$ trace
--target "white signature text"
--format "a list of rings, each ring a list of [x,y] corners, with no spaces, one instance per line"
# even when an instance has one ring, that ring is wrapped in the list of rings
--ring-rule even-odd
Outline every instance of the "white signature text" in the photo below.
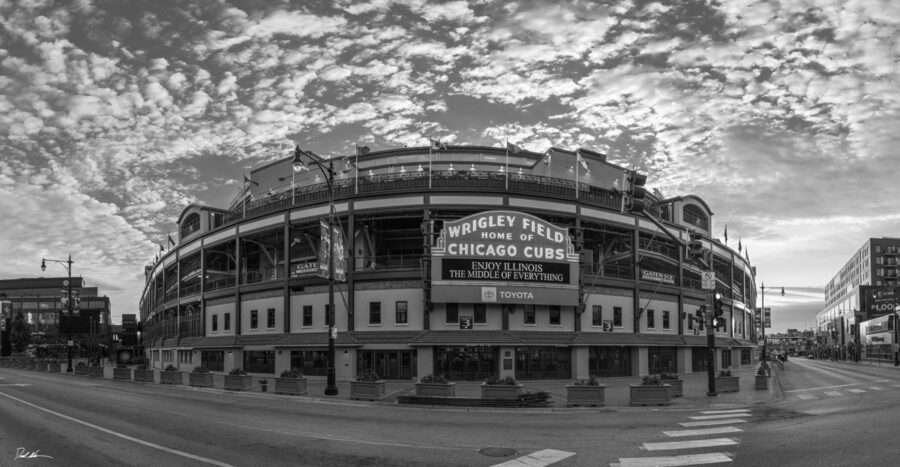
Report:
[[[40,454],[38,450],[32,451],[28,451],[23,447],[18,447],[14,459],[42,458],[48,458],[52,459],[52,456]]]

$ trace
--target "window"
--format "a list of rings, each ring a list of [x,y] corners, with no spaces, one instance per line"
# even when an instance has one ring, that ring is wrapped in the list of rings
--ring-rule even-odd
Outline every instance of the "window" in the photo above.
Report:
[[[449,324],[455,324],[459,322],[458,315],[458,303],[446,303],[446,318],[445,322]]]
[[[251,310],[250,313],[250,329],[257,329],[258,327],[258,310]]]
[[[525,305],[523,315],[523,324],[535,324],[536,320],[535,319],[535,305]]]
[[[602,326],[602,306],[598,305],[592,305],[592,326]]]
[[[251,351],[245,350],[243,353],[243,369],[252,373],[269,373],[274,374],[275,370],[275,360],[274,351]]]
[[[559,305],[551,305],[549,308],[549,325],[561,325],[561,309]]]
[[[218,329],[218,315],[216,314],[214,315],[212,315],[212,322],[211,327],[212,325],[212,331],[217,331]]]
[[[486,323],[486,303],[475,303],[474,306],[474,323],[482,324]]]
[[[381,324],[381,302],[369,302],[369,324]]]
[[[687,320],[687,329],[689,330],[693,330],[693,327],[694,317],[690,315],[688,315]]]
[[[408,301],[397,301],[395,305],[395,324],[408,324]]]
[[[647,311],[646,309],[647,315],[647,327],[650,328],[655,328],[655,310],[649,309]]]
[[[228,331],[229,329],[230,331],[230,318],[231,314],[229,313],[225,313],[224,316],[224,330]]]
[[[614,307],[613,310],[613,325],[616,327],[622,327],[623,325],[623,319],[622,308],[620,307]]]
[[[302,309],[302,327],[311,327],[313,324],[313,307],[310,305],[304,305]]]
[[[273,308],[268,308],[267,311],[267,328],[275,328],[275,324],[276,318],[275,309]]]
[[[670,327],[670,311],[663,311],[663,329],[669,329]]]

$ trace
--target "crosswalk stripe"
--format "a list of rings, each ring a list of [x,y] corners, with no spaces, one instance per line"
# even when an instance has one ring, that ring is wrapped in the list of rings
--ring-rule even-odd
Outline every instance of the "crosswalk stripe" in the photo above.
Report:
[[[613,467],[633,467],[666,466],[680,466],[719,463],[732,461],[731,457],[726,453],[709,453],[705,454],[699,454],[675,456],[657,457],[629,458],[620,458],[618,463],[609,464]]]
[[[730,438],[713,438],[707,439],[688,440],[665,442],[660,442],[646,443],[642,444],[642,448],[649,451],[703,448],[737,445],[739,443],[735,440]]]
[[[817,397],[815,395],[803,393],[802,394],[798,394],[798,397],[802,399],[807,400],[817,399]]]
[[[724,419],[734,417],[752,417],[752,415],[748,413],[734,413],[730,414],[709,415],[693,416],[689,418],[696,420],[703,420]]]
[[[671,437],[701,436],[742,432],[740,428],[729,426],[721,427],[689,430],[665,431],[662,433]]]
[[[688,427],[713,426],[718,425],[725,425],[737,423],[746,423],[748,420],[738,419],[728,419],[724,420],[708,420],[704,421],[684,422],[679,423],[681,426]]]
[[[836,397],[843,395],[838,391],[826,391],[825,394],[829,396]]]
[[[751,411],[748,409],[732,409],[728,410],[716,410],[702,411],[699,413],[704,414],[718,414],[741,413],[745,413]]]
[[[545,449],[502,463],[493,465],[492,467],[544,467],[575,455],[575,453],[550,449]]]
[[[864,393],[867,391],[860,389],[848,389],[848,392],[857,393]]]

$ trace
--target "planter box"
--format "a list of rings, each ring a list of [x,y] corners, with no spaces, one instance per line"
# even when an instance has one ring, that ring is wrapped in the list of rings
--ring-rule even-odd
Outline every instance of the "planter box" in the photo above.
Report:
[[[365,381],[351,381],[350,386],[351,390],[350,399],[365,399],[373,401],[381,399],[385,396],[385,380],[373,381],[375,382]]]
[[[150,369],[134,369],[134,382],[147,382],[154,383],[154,370]]]
[[[274,391],[276,394],[305,395],[308,393],[307,380],[306,378],[275,378],[275,387]]]
[[[132,368],[113,368],[113,380],[126,380],[130,381],[132,378]]]
[[[47,366],[46,362],[35,362],[34,365],[34,369],[38,371],[46,371]]]
[[[456,383],[452,382],[446,383],[427,383],[417,382],[415,385],[415,395],[421,397],[455,397],[455,387]]]
[[[671,405],[671,385],[667,384],[659,385],[630,385],[630,406],[660,405]]]
[[[605,385],[567,385],[567,407],[576,406],[592,406],[601,407],[605,406]]]
[[[189,375],[189,385],[193,387],[201,387],[210,388],[214,386],[214,373],[202,373],[190,372]]]
[[[522,391],[522,385],[518,384],[513,386],[509,385],[489,385],[482,383],[481,386],[481,399],[495,399],[514,400],[518,399]]]
[[[89,367],[85,365],[76,365],[74,368],[74,374],[77,375],[88,376],[90,373]]]
[[[669,384],[671,386],[670,397],[684,397],[683,386],[683,380],[677,379],[679,380],[663,380],[665,384]]]
[[[738,376],[721,376],[715,378],[716,384],[716,392],[739,392],[740,388]]]
[[[61,371],[61,364],[57,362],[52,362],[48,364],[48,372],[55,372],[57,373]]]
[[[755,375],[755,389],[759,389],[764,390],[768,388],[768,375]]]
[[[239,390],[248,391],[252,389],[252,380],[250,375],[225,375],[225,390]]]
[[[101,378],[104,377],[104,371],[103,367],[99,366],[93,366],[89,367],[89,376],[92,377],[97,377]]]
[[[179,385],[183,384],[183,372],[179,371],[160,371],[160,384],[168,384]]]

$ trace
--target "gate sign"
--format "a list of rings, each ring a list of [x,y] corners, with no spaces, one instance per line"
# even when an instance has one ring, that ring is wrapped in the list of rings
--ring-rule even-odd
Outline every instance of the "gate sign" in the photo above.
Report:
[[[556,226],[535,216],[521,212],[496,210],[478,213],[458,220],[445,222],[432,252],[432,269],[433,301],[441,302],[550,304],[569,306],[578,306],[578,267],[580,258],[574,251],[568,229]]]

